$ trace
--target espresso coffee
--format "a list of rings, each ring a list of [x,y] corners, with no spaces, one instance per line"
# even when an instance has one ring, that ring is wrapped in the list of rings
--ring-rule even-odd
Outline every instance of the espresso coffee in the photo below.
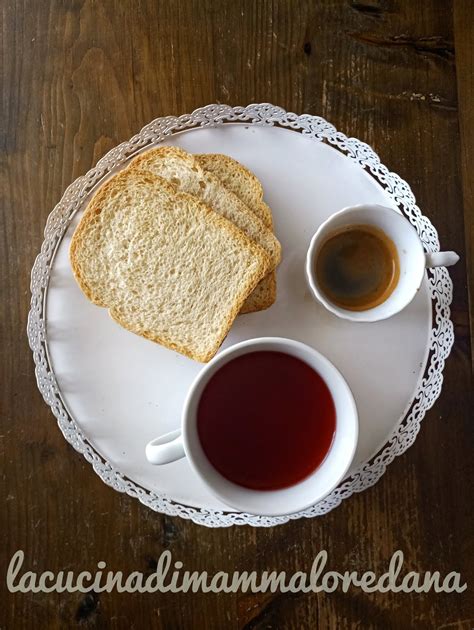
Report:
[[[397,285],[400,272],[398,253],[393,241],[380,229],[371,225],[350,225],[337,230],[326,239],[318,253],[315,266],[316,277],[321,290],[331,302],[344,309],[355,311],[361,311],[373,308],[384,302],[391,294]]]

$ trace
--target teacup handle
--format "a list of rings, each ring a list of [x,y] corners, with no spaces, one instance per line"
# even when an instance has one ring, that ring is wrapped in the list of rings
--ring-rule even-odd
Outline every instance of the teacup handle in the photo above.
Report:
[[[147,460],[152,464],[157,465],[161,465],[173,462],[182,458],[185,456],[184,446],[181,431],[179,429],[158,437],[148,443],[146,446],[145,452]]]
[[[459,255],[452,251],[447,251],[445,252],[438,252],[430,253],[426,254],[426,268],[445,266],[443,267],[448,267],[456,264],[459,260]]]

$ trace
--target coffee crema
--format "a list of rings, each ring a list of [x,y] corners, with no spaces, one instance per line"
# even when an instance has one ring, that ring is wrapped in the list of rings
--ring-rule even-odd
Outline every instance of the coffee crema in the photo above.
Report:
[[[292,486],[312,474],[322,463],[330,449],[336,429],[336,412],[332,396],[326,383],[316,371],[302,360],[282,352],[272,351],[255,351],[237,357],[225,364],[209,379],[200,398],[197,414],[197,426],[200,443],[210,463],[227,479],[241,486],[257,490],[274,490]]]
[[[391,295],[398,283],[400,272],[399,258],[395,244],[382,230],[372,225],[350,225],[339,229],[328,236],[321,247],[316,258],[315,269],[316,278],[321,290],[332,303],[344,309],[355,311],[364,311],[380,305]]]

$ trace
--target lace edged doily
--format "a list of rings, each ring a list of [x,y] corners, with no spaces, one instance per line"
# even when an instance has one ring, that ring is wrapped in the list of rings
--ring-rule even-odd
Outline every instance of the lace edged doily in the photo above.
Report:
[[[327,513],[356,492],[360,492],[377,482],[395,457],[403,453],[415,440],[425,413],[435,402],[441,391],[444,364],[454,341],[453,327],[450,318],[450,306],[452,298],[452,283],[445,267],[428,270],[428,281],[434,316],[430,335],[428,360],[410,409],[377,455],[362,465],[322,501],[304,511],[284,517],[260,517],[247,514],[192,508],[172,501],[163,494],[151,492],[129,479],[96,452],[68,412],[62,398],[48,357],[45,315],[46,293],[55,252],[74,214],[98,182],[112,170],[123,163],[139,150],[158,143],[176,132],[189,129],[231,123],[280,126],[291,129],[315,140],[332,145],[371,174],[392,198],[416,229],[427,252],[440,251],[437,232],[429,220],[421,214],[408,184],[386,168],[368,145],[354,138],[348,138],[321,117],[295,114],[269,104],[254,104],[246,107],[232,107],[225,105],[209,105],[179,117],[170,116],[156,119],[144,127],[139,133],[110,151],[85,175],[79,178],[67,188],[61,200],[48,217],[41,251],[34,264],[31,276],[31,307],[28,318],[27,333],[35,364],[35,371],[39,390],[50,407],[66,440],[89,462],[102,480],[116,490],[137,498],[145,505],[156,511],[169,515],[181,517],[209,527],[218,527],[242,524],[257,526],[271,526],[303,517],[309,518]]]

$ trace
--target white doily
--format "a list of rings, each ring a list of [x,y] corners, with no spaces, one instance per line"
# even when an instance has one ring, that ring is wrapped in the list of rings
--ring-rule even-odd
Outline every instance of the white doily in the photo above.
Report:
[[[91,463],[95,471],[104,482],[116,490],[137,498],[145,505],[158,512],[187,519],[209,527],[220,527],[241,524],[256,526],[272,526],[303,517],[309,518],[327,513],[356,492],[360,492],[377,482],[395,457],[403,453],[415,440],[425,413],[435,402],[441,391],[444,364],[454,341],[453,327],[450,318],[450,306],[452,298],[452,283],[446,268],[429,269],[428,282],[434,313],[427,364],[409,411],[378,454],[362,465],[346,480],[322,501],[304,511],[283,517],[262,517],[241,513],[193,508],[175,502],[163,495],[149,491],[129,479],[96,452],[66,409],[49,360],[45,316],[46,294],[54,255],[72,217],[95,185],[113,169],[125,162],[137,151],[160,142],[177,131],[223,124],[228,122],[286,127],[318,141],[332,145],[371,174],[394,200],[402,212],[415,227],[427,252],[440,251],[437,233],[430,221],[421,214],[408,184],[381,164],[379,158],[368,145],[354,138],[347,138],[321,117],[291,113],[273,105],[265,103],[233,108],[226,105],[210,105],[183,116],[158,118],[147,125],[135,136],[110,151],[91,170],[68,187],[61,200],[48,217],[41,251],[34,264],[31,276],[31,307],[28,318],[27,333],[35,364],[35,371],[39,390],[50,407],[66,440]]]

